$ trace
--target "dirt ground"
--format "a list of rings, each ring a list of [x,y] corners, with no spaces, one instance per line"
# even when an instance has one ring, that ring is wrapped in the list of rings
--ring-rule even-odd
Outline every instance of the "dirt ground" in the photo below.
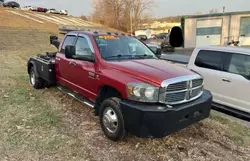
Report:
[[[7,12],[5,11],[12,11],[17,12],[21,14],[29,13],[33,13],[30,11],[26,11],[8,8],[0,7],[0,26],[3,27],[14,27],[28,29],[37,29],[49,32],[52,31],[56,33],[58,33],[58,29],[57,31],[58,26],[54,23],[52,23],[48,21],[44,21],[44,23],[38,23],[34,21],[28,19],[24,17]],[[105,28],[106,31],[115,32],[121,33],[117,30],[106,26],[95,25],[93,26],[86,26],[86,28],[99,30],[101,28]],[[49,16],[64,17],[63,15],[46,14],[46,13],[37,12],[34,14],[37,14]],[[84,28],[84,26],[78,26],[76,27]],[[31,18],[35,18],[36,20],[36,16]],[[77,24],[73,24],[71,25],[75,25]],[[67,16],[70,17],[72,16]],[[40,20],[42,19],[37,19]]]

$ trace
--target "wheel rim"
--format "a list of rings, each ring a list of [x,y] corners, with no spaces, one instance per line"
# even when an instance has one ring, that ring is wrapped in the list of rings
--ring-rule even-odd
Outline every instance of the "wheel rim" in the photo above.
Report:
[[[117,131],[118,127],[118,120],[117,116],[115,112],[111,107],[108,107],[104,110],[103,115],[103,124],[106,129],[111,133],[115,133]]]
[[[31,70],[30,77],[30,81],[33,86],[35,83],[35,73],[32,71]]]

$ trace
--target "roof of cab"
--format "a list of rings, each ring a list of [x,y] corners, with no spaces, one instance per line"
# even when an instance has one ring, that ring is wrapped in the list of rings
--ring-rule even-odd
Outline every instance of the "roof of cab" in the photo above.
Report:
[[[97,36],[102,34],[103,35],[108,35],[108,32],[106,32],[100,31],[102,32],[98,31],[72,31],[73,33],[82,34],[94,35]],[[110,33],[110,36],[112,34],[113,35],[115,34]]]
[[[93,31],[89,30],[91,31],[87,30],[77,30],[73,31],[70,31],[66,33],[67,35],[72,34],[85,34],[91,36],[89,35],[93,36],[106,35],[121,36],[130,36],[132,35],[121,33],[106,32],[104,31]]]
[[[210,50],[226,52],[240,53],[244,53],[248,55],[250,55],[250,47],[245,47],[229,46],[200,46],[202,47],[198,47],[195,49],[204,50]]]

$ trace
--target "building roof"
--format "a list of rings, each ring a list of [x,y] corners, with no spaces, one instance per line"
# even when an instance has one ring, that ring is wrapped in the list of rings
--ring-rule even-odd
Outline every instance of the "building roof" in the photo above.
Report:
[[[233,15],[246,14],[250,14],[250,11],[239,11],[237,12],[232,12],[218,13],[210,14],[196,15],[192,15],[184,16],[183,18],[187,19],[188,18],[199,18],[212,17],[227,16]]]
[[[228,52],[239,53],[243,53],[249,55],[250,55],[250,48],[245,47],[229,46],[200,46],[202,47],[198,47],[195,49],[204,50],[211,50]]]

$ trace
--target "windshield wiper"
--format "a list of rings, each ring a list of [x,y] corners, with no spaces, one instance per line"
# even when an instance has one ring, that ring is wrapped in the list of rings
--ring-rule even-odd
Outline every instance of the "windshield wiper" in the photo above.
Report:
[[[149,58],[156,58],[152,55],[146,55],[148,54],[140,55],[123,55],[119,54],[117,55],[116,55],[105,57],[105,59],[109,59],[116,58],[121,59],[119,58],[124,58],[127,59],[125,58],[133,59],[144,58],[142,59]]]
[[[143,55],[135,55],[135,57],[140,58],[156,58],[152,55],[149,55],[145,54]]]
[[[120,54],[116,55],[105,57],[105,59],[116,58],[128,58],[129,56],[129,58],[134,56],[132,55],[123,55]]]

